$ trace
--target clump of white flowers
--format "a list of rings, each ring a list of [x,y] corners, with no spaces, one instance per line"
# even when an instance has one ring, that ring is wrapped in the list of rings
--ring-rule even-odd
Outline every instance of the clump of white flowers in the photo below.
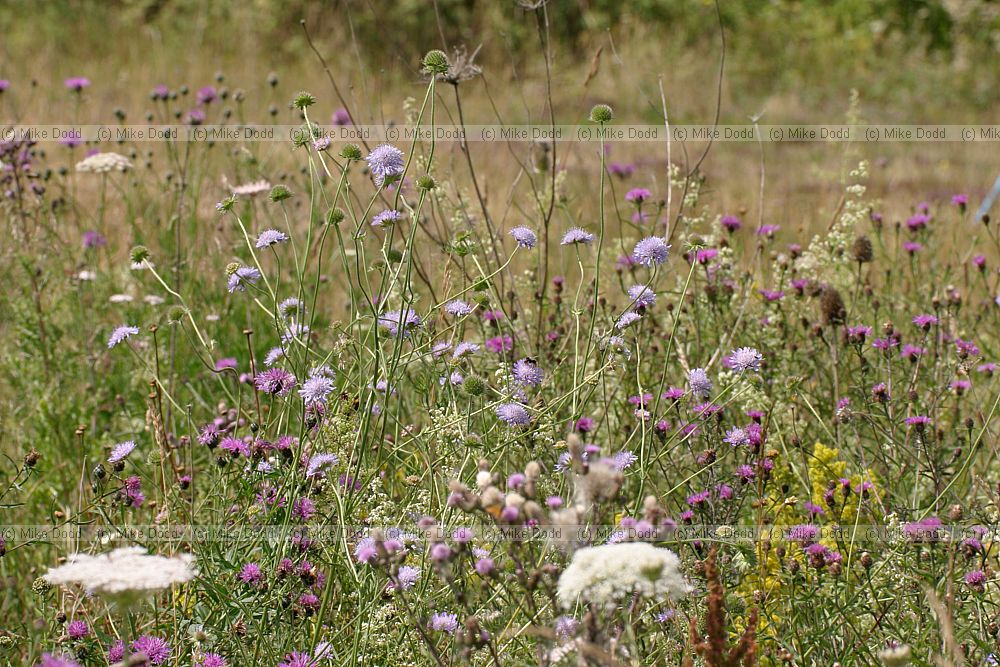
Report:
[[[133,167],[132,163],[128,158],[116,153],[107,152],[94,154],[77,163],[75,168],[77,172],[106,173],[113,171],[125,172]]]
[[[194,566],[194,557],[189,554],[167,557],[149,554],[143,547],[129,547],[118,549],[102,555],[76,554],[70,556],[66,564],[51,569],[43,576],[47,582],[54,585],[79,584],[92,593],[118,596],[158,590],[189,581],[198,574]]]
[[[575,552],[569,566],[563,571],[558,582],[557,594],[562,605],[569,609],[579,602],[591,603],[607,608],[612,608],[636,593],[650,601],[660,601],[679,598],[692,590],[680,571],[680,562],[678,556],[668,549],[656,547],[644,542],[605,545],[583,548]]]

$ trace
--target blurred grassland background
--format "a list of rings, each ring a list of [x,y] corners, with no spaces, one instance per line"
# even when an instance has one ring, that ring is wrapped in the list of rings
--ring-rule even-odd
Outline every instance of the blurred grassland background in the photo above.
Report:
[[[157,0],[10,0],[0,5],[0,76],[13,84],[0,101],[0,117],[21,122],[113,122],[116,108],[131,122],[142,122],[152,105],[147,95],[154,84],[195,89],[211,83],[247,92],[239,114],[249,121],[267,121],[273,105],[277,122],[298,122],[287,103],[297,90],[310,90],[320,99],[312,118],[325,123],[339,104],[299,25],[304,20],[344,92],[356,122],[402,120],[405,100],[423,90],[418,58],[431,47],[474,52],[484,75],[461,85],[463,111],[468,124],[544,122],[548,117],[544,52],[550,53],[551,95],[557,122],[580,122],[594,102],[612,103],[621,122],[662,123],[659,83],[662,79],[672,123],[709,124],[715,116],[723,25],[726,47],[719,122],[742,123],[759,114],[763,123],[845,123],[852,89],[859,92],[858,118],[876,123],[996,123],[1000,86],[1000,3],[987,0],[723,0],[549,1],[542,13],[512,1],[433,0],[308,2]],[[765,218],[789,229],[823,227],[837,206],[841,189],[838,176],[860,158],[872,162],[871,195],[893,200],[888,214],[898,219],[915,203],[967,192],[974,207],[1000,169],[995,145],[918,143],[842,144],[765,144]],[[761,150],[753,143],[719,143],[702,166],[709,204],[726,213],[757,209]],[[662,188],[666,153],[664,144],[629,143],[610,147],[610,159],[651,167],[634,185]],[[493,147],[472,143],[473,158],[489,183],[511,183],[519,168],[515,160],[490,160]],[[562,164],[597,171],[586,144],[564,144]],[[86,76],[94,82],[79,101],[61,86],[68,76]],[[455,118],[455,96],[444,86],[438,116],[446,122]],[[703,143],[674,148],[675,162],[695,161]],[[283,147],[274,144],[253,148],[272,156],[275,181]],[[488,192],[491,208],[505,206],[509,193]],[[522,143],[509,148],[527,160],[531,147]],[[224,190],[206,193],[206,207]],[[464,160],[453,143],[450,158]]]

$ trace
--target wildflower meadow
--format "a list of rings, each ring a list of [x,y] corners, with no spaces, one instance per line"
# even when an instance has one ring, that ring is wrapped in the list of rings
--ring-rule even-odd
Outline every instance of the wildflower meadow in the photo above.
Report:
[[[14,1],[0,11],[0,214],[4,227],[0,251],[0,664],[49,667],[610,666],[996,665],[1000,651],[1000,583],[995,539],[1000,521],[1000,235],[994,203],[1000,190],[1000,13],[993,2],[704,1],[304,2]]]

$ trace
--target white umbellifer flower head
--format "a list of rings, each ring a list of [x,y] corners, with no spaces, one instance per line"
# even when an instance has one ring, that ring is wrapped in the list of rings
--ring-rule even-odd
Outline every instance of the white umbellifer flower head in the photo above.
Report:
[[[119,154],[118,153],[97,153],[88,157],[75,165],[76,172],[105,173],[116,171],[124,172],[132,168],[133,165],[129,159]]]
[[[125,547],[101,555],[77,554],[70,556],[66,564],[49,570],[44,576],[45,580],[54,585],[75,583],[81,585],[89,592],[114,596],[122,596],[158,590],[189,581],[197,574],[193,555],[183,554],[173,557],[166,557],[150,554],[142,547]]]
[[[563,572],[558,581],[557,594],[564,608],[571,608],[579,602],[592,603],[609,609],[637,594],[653,602],[679,598],[692,590],[680,572],[680,560],[674,552],[642,542],[612,544],[583,548],[575,552],[569,565]]]
[[[240,185],[231,188],[232,193],[239,196],[252,196],[270,191],[272,187],[271,183],[264,179]]]

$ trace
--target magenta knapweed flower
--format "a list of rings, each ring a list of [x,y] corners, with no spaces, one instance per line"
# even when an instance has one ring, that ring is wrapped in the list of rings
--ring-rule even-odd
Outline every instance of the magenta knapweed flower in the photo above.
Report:
[[[125,643],[120,639],[113,642],[108,649],[108,659],[109,663],[113,663],[118,662],[124,659],[125,649]]]
[[[575,430],[582,433],[586,433],[591,431],[594,427],[595,423],[593,419],[589,417],[580,417],[576,422],[574,426]]]
[[[279,396],[286,396],[294,387],[297,383],[295,376],[288,371],[279,367],[275,367],[266,370],[256,376],[254,382],[256,389],[268,394]]]
[[[187,114],[187,120],[188,124],[195,126],[203,124],[206,118],[205,114],[202,110],[198,109],[191,109]]]
[[[794,526],[787,531],[786,539],[797,542],[803,545],[808,545],[816,541],[819,535],[819,528],[811,524],[802,524]]]
[[[108,458],[108,462],[113,464],[123,461],[136,447],[136,443],[132,440],[128,440],[116,444]]]
[[[914,361],[927,353],[927,349],[910,344],[904,344],[900,351],[900,356]]]
[[[9,80],[4,79],[0,79],[0,93],[1,93],[9,89],[10,85],[10,84]]]
[[[283,660],[276,667],[316,667],[316,662],[309,653],[296,651],[292,651],[284,656]]]
[[[846,336],[849,342],[851,343],[860,345],[865,343],[867,337],[871,335],[873,331],[873,327],[861,325],[863,326],[851,326],[846,329]]]
[[[488,350],[492,352],[499,353],[512,350],[513,346],[513,339],[508,335],[504,335],[502,336],[496,336],[485,341],[485,344]]]
[[[394,181],[402,175],[404,170],[404,155],[401,150],[389,144],[381,144],[371,151],[366,159],[370,171],[377,186],[382,187],[385,183]]]
[[[269,229],[260,233],[254,246],[259,249],[274,246],[274,245],[288,241],[289,237],[285,233],[278,230]]]
[[[913,255],[923,250],[923,246],[921,243],[913,241],[905,241],[903,245],[904,250],[912,256]]]
[[[205,105],[209,104],[217,98],[217,92],[214,86],[205,86],[196,91],[196,101],[200,104]]]
[[[700,265],[705,265],[716,258],[718,255],[718,250],[714,248],[708,248],[704,249],[698,250],[694,257],[694,261]]]
[[[930,216],[924,213],[919,213],[912,216],[906,220],[906,226],[912,231],[916,231],[925,229],[930,220]]]
[[[761,289],[759,292],[766,302],[773,302],[781,300],[785,296],[785,292],[780,290],[772,290]]]
[[[684,395],[684,390],[680,388],[676,387],[670,387],[660,395],[663,400],[673,401],[677,401],[681,399]]]
[[[205,653],[197,664],[197,667],[228,667],[228,663],[221,655],[214,653]]]
[[[770,224],[765,224],[758,228],[756,232],[757,236],[762,236],[773,237],[773,235],[781,229],[780,225]]]
[[[938,324],[938,318],[929,314],[920,314],[913,317],[912,320],[913,324],[926,331],[930,329],[931,326]]]
[[[243,439],[232,437],[226,437],[219,444],[219,449],[233,454],[234,456],[241,455],[245,457],[250,457],[251,453],[250,447]]]
[[[74,92],[80,92],[85,88],[91,85],[91,82],[87,77],[71,77],[64,80],[64,86],[68,89]]]
[[[632,203],[641,204],[652,197],[652,193],[646,188],[635,188],[628,191],[625,196],[625,200]]]
[[[48,653],[43,653],[37,666],[38,667],[81,667],[76,661],[64,655],[55,655]]]
[[[922,430],[933,423],[932,419],[930,417],[923,415],[917,415],[915,416],[908,417],[904,420],[906,424],[914,427],[918,430]]]
[[[170,657],[171,653],[171,649],[168,643],[164,640],[158,637],[150,635],[144,635],[133,641],[131,646],[134,653],[144,653],[151,665],[159,665],[167,661]]]
[[[964,577],[965,583],[975,590],[980,592],[984,589],[987,578],[986,574],[981,570],[978,569],[967,572]]]
[[[607,165],[607,169],[610,174],[623,178],[624,178],[635,172],[635,164],[627,163],[612,162]]]
[[[505,403],[497,406],[495,410],[497,417],[502,421],[511,426],[523,426],[530,423],[530,416],[524,406],[518,403]]]
[[[759,372],[763,357],[756,348],[746,347],[742,347],[733,351],[730,356],[726,358],[726,363],[728,367],[736,371],[741,372],[748,371]]]
[[[82,236],[82,243],[84,248],[91,249],[107,245],[107,240],[103,235],[96,231],[91,230],[85,232]]]
[[[239,572],[238,579],[243,583],[254,587],[258,586],[264,582],[264,576],[262,571],[258,564],[254,563],[246,563]]]
[[[77,640],[85,637],[90,634],[90,630],[86,621],[80,620],[76,620],[68,623],[66,632],[70,639]]]
[[[936,517],[928,517],[916,522],[907,523],[903,525],[903,533],[910,539],[916,541],[928,540],[937,536],[939,530],[943,525],[941,520]]]
[[[588,244],[592,243],[595,238],[595,235],[578,227],[573,227],[566,232],[562,238],[561,245]]]
[[[968,196],[964,194],[956,194],[951,197],[951,202],[955,205],[964,210],[968,203]]]
[[[123,325],[114,329],[110,335],[107,346],[109,349],[113,348],[134,335],[139,334],[139,329],[136,327],[128,325]]]
[[[731,233],[739,230],[742,226],[742,222],[739,217],[731,215],[724,215],[720,220],[720,225],[727,231]]]
[[[530,249],[534,248],[537,243],[537,238],[535,232],[526,226],[516,226],[510,230],[510,234],[515,240],[518,246],[523,248]]]
[[[637,263],[650,267],[660,265],[668,260],[670,247],[663,238],[657,237],[647,237],[636,243],[632,255],[635,259]]]

